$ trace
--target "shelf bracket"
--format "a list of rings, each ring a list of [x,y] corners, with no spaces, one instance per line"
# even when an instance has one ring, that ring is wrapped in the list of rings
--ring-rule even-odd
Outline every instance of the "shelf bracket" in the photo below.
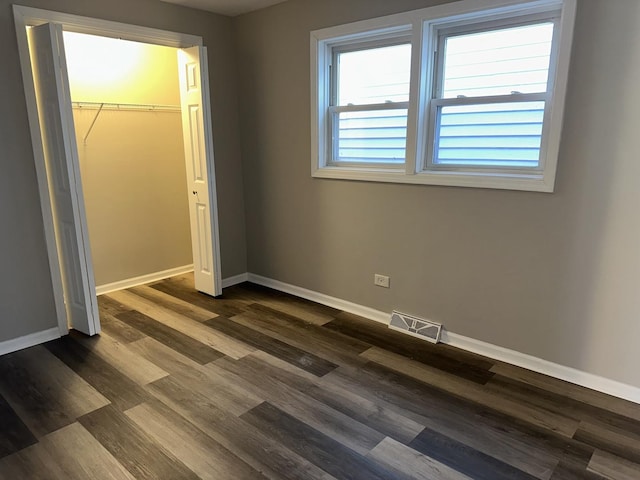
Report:
[[[99,108],[87,132],[83,140],[83,143],[86,147],[87,143],[87,140],[94,127],[97,120],[105,104],[101,103]]]

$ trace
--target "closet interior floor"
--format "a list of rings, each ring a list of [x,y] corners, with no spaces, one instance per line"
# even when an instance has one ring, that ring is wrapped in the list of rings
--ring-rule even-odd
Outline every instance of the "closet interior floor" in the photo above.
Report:
[[[441,344],[435,345],[410,337],[354,315],[246,282],[226,289],[221,297],[213,298],[196,292],[190,274],[99,296],[102,334],[93,338],[74,333],[54,341],[0,357],[0,479],[323,479],[464,479],[501,480],[640,479],[640,405],[635,404]]]

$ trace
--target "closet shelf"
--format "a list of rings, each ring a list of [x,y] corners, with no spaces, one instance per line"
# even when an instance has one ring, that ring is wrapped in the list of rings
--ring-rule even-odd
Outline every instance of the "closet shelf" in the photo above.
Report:
[[[182,111],[179,105],[146,104],[119,103],[87,102],[72,102],[73,108],[84,109],[113,110],[156,111],[177,112]]]
[[[150,104],[113,103],[99,102],[72,102],[72,107],[78,109],[97,110],[96,114],[83,140],[84,145],[87,145],[87,140],[96,123],[97,120],[103,110],[128,111],[144,111],[167,112],[181,112],[180,106],[172,105]]]

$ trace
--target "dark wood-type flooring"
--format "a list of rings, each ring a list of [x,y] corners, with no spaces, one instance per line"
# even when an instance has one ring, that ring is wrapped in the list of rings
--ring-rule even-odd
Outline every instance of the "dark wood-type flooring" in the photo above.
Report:
[[[640,479],[640,406],[443,345],[431,345],[356,316],[248,283],[226,289],[218,300],[195,292],[192,277],[187,275],[98,297],[104,333],[93,339],[76,334],[0,358],[0,479],[234,479],[355,479],[513,480]]]

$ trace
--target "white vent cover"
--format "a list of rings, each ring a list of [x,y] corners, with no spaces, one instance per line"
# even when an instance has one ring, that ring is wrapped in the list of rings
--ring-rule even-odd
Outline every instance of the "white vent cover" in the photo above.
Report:
[[[393,310],[388,328],[396,330],[433,343],[438,343],[440,339],[442,325],[437,323],[422,319],[395,311]]]

